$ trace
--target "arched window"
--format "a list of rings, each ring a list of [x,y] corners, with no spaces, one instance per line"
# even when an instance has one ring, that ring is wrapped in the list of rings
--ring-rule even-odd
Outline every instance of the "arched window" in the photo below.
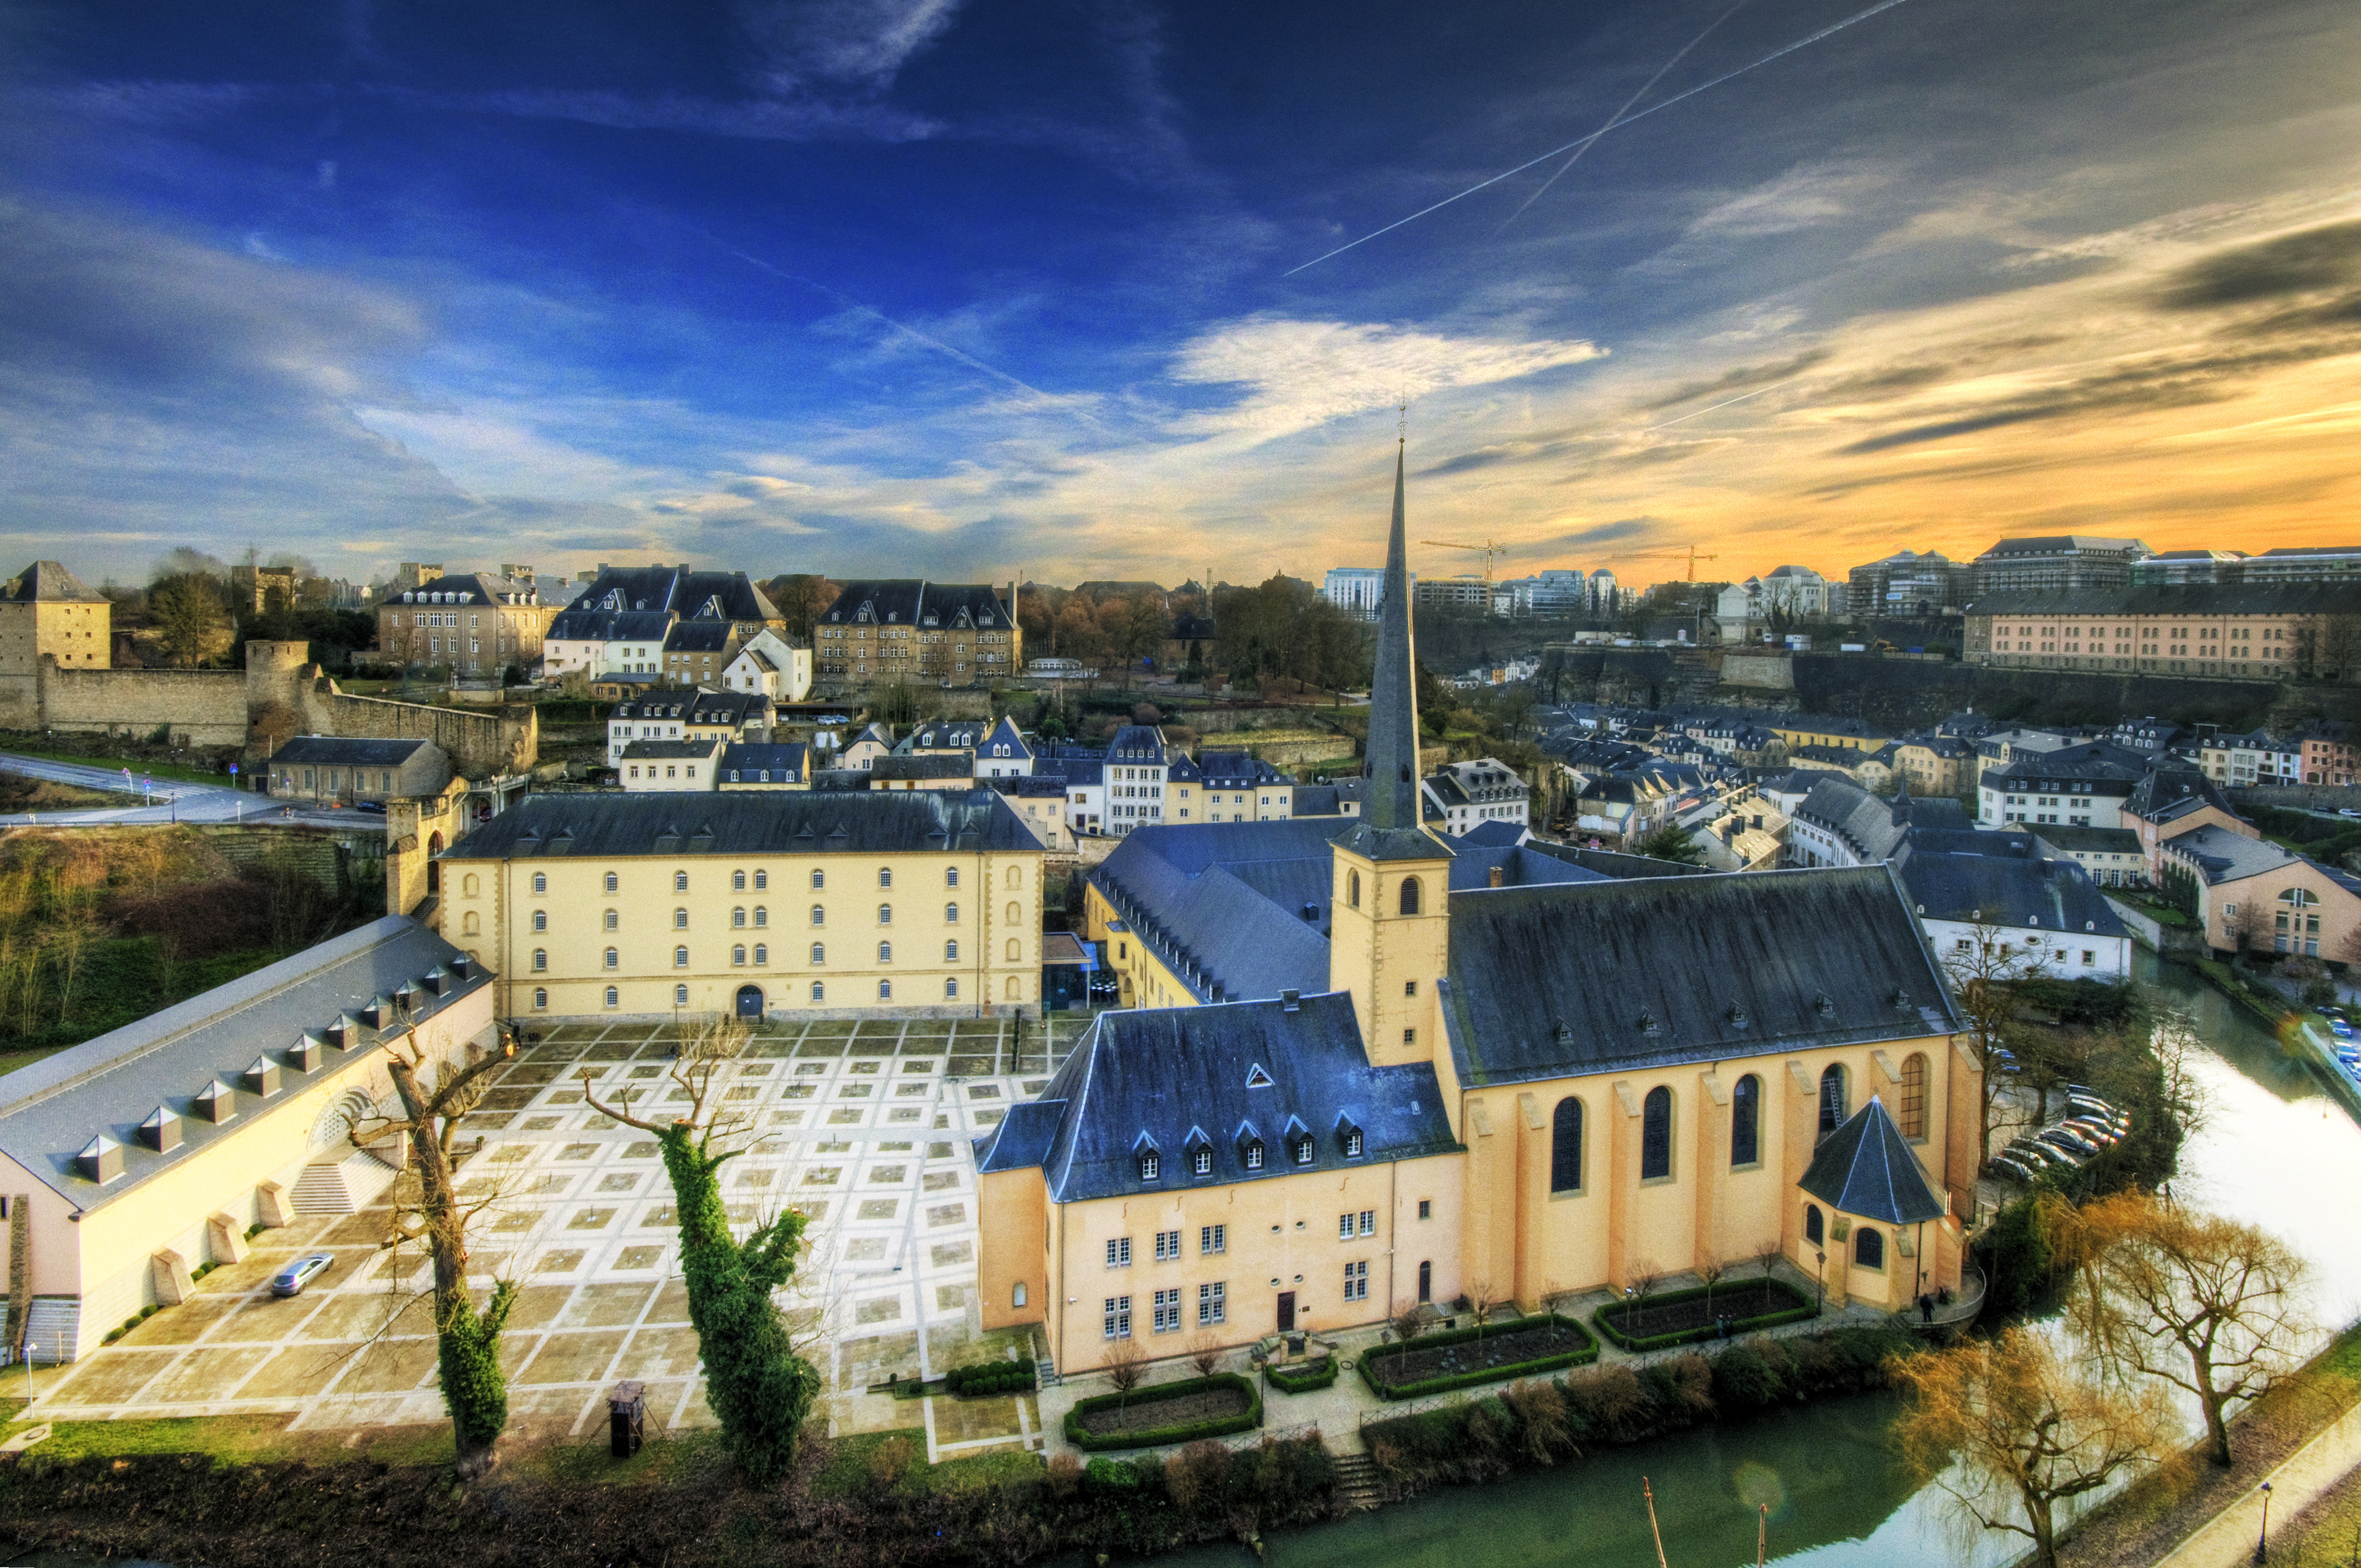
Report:
[[[479,916],[474,911],[467,911],[463,917],[462,935],[467,936],[477,936],[480,934]]]
[[[537,948],[533,950],[531,966],[533,971],[545,971],[547,968],[547,957],[545,949]]]
[[[1643,1101],[1641,1153],[1641,1179],[1645,1180],[1667,1179],[1672,1176],[1672,1096],[1668,1088],[1658,1086],[1648,1092]]]
[[[1730,1162],[1733,1168],[1755,1165],[1760,1162],[1760,1080],[1754,1074],[1746,1074],[1738,1080],[1732,1091]]]
[[[732,877],[732,890],[741,892],[745,890],[747,885],[746,872],[742,870],[733,871]]]
[[[753,963],[758,966],[766,965],[768,960],[767,946],[763,944],[756,944],[753,949]]]
[[[946,867],[946,887],[956,888],[960,885],[960,869],[956,866]]]
[[[607,948],[603,954],[603,967],[608,970],[616,970],[619,966],[619,951],[613,948]]]
[[[825,883],[825,870],[816,869],[810,872],[810,886],[813,891],[820,891],[824,889]]]
[[[741,967],[747,962],[747,948],[742,945],[737,945],[732,948],[732,965]]]
[[[674,883],[675,893],[686,893],[688,889],[688,874],[684,871],[675,871]]]
[[[814,981],[810,986],[810,1001],[815,1003],[824,1003],[824,982]]]
[[[946,1000],[956,1000],[959,994],[959,982],[957,977],[953,977],[946,979]]]
[[[877,910],[877,923],[882,926],[891,925],[893,916],[892,906],[888,904],[881,904]]]
[[[683,946],[675,948],[674,955],[674,968],[684,968],[688,967],[689,960],[687,947]]]
[[[610,986],[605,988],[603,999],[605,1008],[613,1009],[619,1006],[619,992],[618,988]]]
[[[959,943],[955,940],[948,940],[945,946],[945,962],[950,963],[955,963],[959,961]]]
[[[767,871],[758,869],[753,874],[753,886],[756,891],[763,891],[767,889]]]
[[[1023,910],[1018,904],[1012,902],[1006,906],[1005,923],[1011,927],[1021,927],[1025,923]]]
[[[547,930],[547,912],[543,909],[534,909],[532,917],[532,928],[538,933]]]
[[[816,927],[825,926],[825,911],[822,905],[812,905],[810,909],[810,924]]]
[[[479,883],[478,876],[474,873],[468,873],[463,878],[462,895],[472,898],[478,895]]]
[[[1361,891],[1360,879],[1356,871],[1348,871],[1347,884],[1347,902],[1349,906],[1356,909],[1359,908],[1361,904]]]
[[[1905,1137],[1915,1141],[1927,1136],[1927,1089],[1928,1063],[1925,1054],[1914,1053],[1904,1059],[1900,1076],[1900,1130]]]
[[[731,924],[734,928],[743,928],[747,923],[747,910],[742,906],[733,907]]]
[[[547,879],[545,873],[535,872],[532,880],[532,890],[536,894],[544,894],[547,891]]]
[[[1854,1232],[1854,1264],[1863,1268],[1883,1269],[1884,1266],[1884,1239],[1882,1232],[1873,1226],[1857,1226]]]
[[[892,961],[892,951],[890,942],[881,942],[878,947],[878,962],[884,963]]]
[[[758,905],[754,907],[752,924],[756,928],[765,928],[767,925],[767,906]]]
[[[603,883],[604,891],[609,894],[619,892],[619,878],[617,872],[609,872],[604,874]]]
[[[610,932],[618,929],[619,924],[618,911],[610,908],[603,911],[602,928]]]
[[[1005,884],[1009,890],[1019,890],[1023,885],[1021,867],[1012,866],[1006,871]]]
[[[877,884],[880,889],[890,889],[893,884],[893,874],[891,867],[881,867],[878,873]]]
[[[944,917],[947,924],[958,924],[960,917],[959,906],[956,901],[946,905]]]
[[[1006,979],[1004,988],[1004,1000],[1010,1002],[1017,1002],[1023,1000],[1023,988],[1020,981],[1017,977],[1012,976]]]
[[[688,911],[684,907],[675,909],[672,923],[675,929],[688,929]]]
[[[1021,961],[1023,957],[1022,941],[1019,938],[1010,937],[1005,945],[1005,961],[1014,962]]]
[[[881,980],[878,983],[878,1000],[883,1001],[890,1001],[892,997],[892,981],[888,980]]]
[[[1418,1302],[1424,1303],[1432,1300],[1433,1279],[1433,1266],[1430,1260],[1422,1260],[1418,1266]]]
[[[1839,1127],[1848,1117],[1847,1075],[1842,1064],[1832,1064],[1823,1071],[1820,1081],[1818,1125],[1816,1141],[1823,1140]]]
[[[548,992],[543,988],[536,988],[533,993],[533,1006],[535,1011],[546,1010],[548,1003]]]
[[[1825,1240],[1824,1219],[1821,1212],[1816,1205],[1806,1203],[1804,1228],[1805,1241],[1815,1246],[1820,1245]]]
[[[817,966],[824,965],[824,944],[816,943],[811,946],[810,961],[812,965]]]
[[[1403,916],[1414,916],[1420,914],[1421,901],[1421,883],[1415,877],[1403,879],[1399,894],[1399,913]]]
[[[688,988],[684,984],[675,986],[674,1002],[675,1006],[684,1006],[687,1005],[689,999]]]
[[[1580,1190],[1582,1184],[1582,1106],[1578,1100],[1570,1096],[1559,1100],[1554,1113],[1551,1150],[1551,1191],[1557,1192]]]

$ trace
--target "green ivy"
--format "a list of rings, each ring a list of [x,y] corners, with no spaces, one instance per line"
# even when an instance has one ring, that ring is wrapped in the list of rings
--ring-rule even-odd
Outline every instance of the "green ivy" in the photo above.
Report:
[[[499,1338],[519,1289],[512,1280],[498,1281],[485,1310],[478,1313],[464,1288],[438,1304],[438,1377],[452,1419],[460,1454],[489,1448],[505,1428],[508,1410],[505,1378],[499,1363]]]
[[[741,1476],[760,1486],[774,1486],[785,1473],[821,1381],[816,1370],[795,1353],[772,1295],[793,1277],[806,1219],[792,1210],[782,1212],[740,1242],[732,1237],[717,1173],[740,1150],[713,1151],[701,1130],[683,1122],[656,1133],[676,1200],[685,1280],[706,1373],[708,1398],[730,1444]]]

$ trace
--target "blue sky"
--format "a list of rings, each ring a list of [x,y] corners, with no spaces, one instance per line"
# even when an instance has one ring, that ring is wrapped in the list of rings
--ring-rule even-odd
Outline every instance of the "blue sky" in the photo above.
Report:
[[[1507,543],[1506,570],[1611,565],[1629,581],[1678,575],[1661,553],[1703,540],[1729,576],[1793,560],[1833,571],[1902,545],[1971,554],[2004,532],[2129,532],[2158,546],[2347,542],[2361,389],[2361,10],[2318,1],[1906,0],[1653,114],[1645,111],[1861,12],[1869,1],[1348,6],[819,0],[805,5],[345,4],[0,5],[0,532],[14,551],[130,580],[170,546],[293,553],[359,579],[407,558],[572,570],[603,560],[687,560],[768,572],[1253,579],[1373,559],[1404,397],[1420,534]],[[1604,125],[1634,111],[1571,165],[1550,160],[1310,267],[1312,259]]]

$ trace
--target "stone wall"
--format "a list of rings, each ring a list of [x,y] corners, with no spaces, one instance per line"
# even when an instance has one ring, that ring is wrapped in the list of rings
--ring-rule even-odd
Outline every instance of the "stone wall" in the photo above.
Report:
[[[528,704],[489,712],[453,709],[343,694],[332,680],[313,679],[302,693],[299,706],[308,731],[344,738],[420,739],[433,740],[449,755],[455,771],[472,778],[529,772],[539,760],[538,716]]]
[[[1725,652],[1721,658],[1720,679],[1724,685],[1792,692],[1795,687],[1794,658],[1784,653],[1747,653]]]
[[[38,713],[26,728],[144,734],[167,727],[176,739],[199,746],[239,746],[247,740],[248,708],[246,674],[238,671],[142,669],[68,669],[44,657],[38,676]]]
[[[1350,760],[1356,754],[1356,741],[1349,736],[1338,735],[1264,742],[1256,740],[1250,731],[1225,736],[1220,750],[1243,750],[1257,759],[1284,772],[1331,762]],[[1201,743],[1200,751],[1216,749]]]
[[[2361,808],[2361,786],[2312,785],[2274,785],[2230,789],[2225,792],[2234,806],[2252,805],[2287,809],[2337,811]]]

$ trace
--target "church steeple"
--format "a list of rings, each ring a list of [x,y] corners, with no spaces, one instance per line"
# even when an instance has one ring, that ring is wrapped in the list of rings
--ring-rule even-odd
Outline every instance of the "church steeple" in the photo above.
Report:
[[[1407,579],[1404,447],[1398,445],[1396,483],[1380,610],[1367,751],[1368,781],[1363,809],[1364,820],[1379,830],[1419,829],[1422,821],[1414,649],[1411,598]]]

